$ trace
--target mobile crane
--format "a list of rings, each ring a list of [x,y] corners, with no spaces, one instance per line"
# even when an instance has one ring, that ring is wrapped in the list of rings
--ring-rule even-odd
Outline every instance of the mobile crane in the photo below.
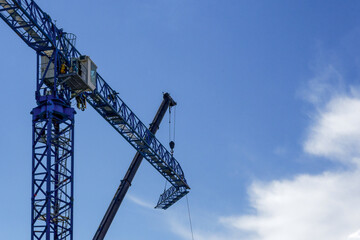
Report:
[[[131,165],[113,199],[93,239],[103,239],[120,205],[143,158],[147,160],[171,185],[160,197],[156,208],[166,209],[187,194],[190,188],[180,165],[173,155],[160,142],[155,136],[156,131],[167,108],[176,104],[169,95],[165,93],[163,102],[150,128],[146,127],[135,114],[100,75],[95,64],[89,56],[83,55],[74,47],[74,36],[57,27],[49,15],[44,12],[33,0],[0,0],[0,18],[30,47],[36,51],[37,59],[35,98],[37,105],[32,111],[32,181],[31,200],[32,204],[31,219],[31,240],[73,240],[74,158],[74,139],[75,109],[71,107],[71,103],[75,101],[80,109],[84,109],[88,102],[137,152]]]
[[[93,240],[102,240],[105,236],[124,198],[139,167],[142,161],[143,157],[140,153],[137,152],[134,157],[129,168],[116,192],[114,197],[111,202],[95,234]],[[168,108],[170,108],[176,105],[176,102],[172,99],[168,93],[165,92],[163,100],[151,124],[150,125],[149,129],[154,135],[158,129],[161,122]],[[160,200],[157,206],[163,204]]]

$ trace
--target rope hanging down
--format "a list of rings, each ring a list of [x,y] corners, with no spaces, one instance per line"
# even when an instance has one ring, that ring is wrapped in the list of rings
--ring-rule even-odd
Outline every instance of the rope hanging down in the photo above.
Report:
[[[175,121],[176,105],[175,105],[174,112],[174,116],[173,135],[170,133],[172,133],[171,129],[172,125],[172,109],[174,106],[170,106],[169,109],[169,145],[171,150],[170,152],[173,156],[175,144]],[[167,180],[165,180],[164,192],[166,191],[167,187]]]
[[[172,110],[173,106],[170,106],[169,109],[169,143],[171,151],[170,151],[172,155],[174,153],[175,141],[175,126],[176,120],[175,122],[176,116],[176,105],[174,108],[174,112],[173,123],[174,121],[173,127],[173,131],[171,131],[172,123],[171,125],[172,115]]]
[[[169,145],[171,150],[170,152],[172,156],[174,152],[175,142],[175,111],[174,114],[174,118],[173,135],[173,139],[171,133],[172,133],[171,129],[172,125],[172,110],[173,106],[169,106]],[[165,180],[164,192],[166,191],[167,187],[167,180]],[[175,106],[176,108],[176,105]]]
[[[193,230],[191,217],[189,203],[187,194],[186,196],[187,205],[188,213],[189,221],[190,225],[192,240],[194,240]]]
[[[174,108],[173,125],[173,129],[171,129],[172,127],[172,110],[173,106],[170,106],[169,109],[169,143],[172,155],[174,152],[175,143],[175,139],[176,113],[176,104]],[[188,197],[186,194],[186,199],[187,205],[188,215],[190,227],[191,232],[192,240],[194,240],[194,237],[192,223],[189,204]],[[167,181],[165,181],[165,185],[164,192],[166,189]]]

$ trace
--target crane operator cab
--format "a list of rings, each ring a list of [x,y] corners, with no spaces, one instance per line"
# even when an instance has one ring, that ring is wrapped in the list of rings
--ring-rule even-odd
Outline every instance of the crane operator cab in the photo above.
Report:
[[[70,88],[73,92],[77,95],[83,92],[94,91],[96,88],[97,67],[94,63],[89,56],[80,56],[79,58],[75,58],[71,59],[71,66],[67,66],[65,63],[59,64],[58,74],[58,84],[63,84]],[[53,84],[54,80],[54,64],[48,62],[50,61],[48,56],[41,56],[41,72],[44,79],[48,84]]]
[[[71,89],[75,91],[86,91],[91,90],[91,91],[95,90],[96,86],[96,73],[97,67],[91,59],[87,56],[81,56],[80,58],[76,58],[72,59],[71,64],[71,66],[67,75],[71,78],[67,79],[66,78],[66,83],[70,88]]]

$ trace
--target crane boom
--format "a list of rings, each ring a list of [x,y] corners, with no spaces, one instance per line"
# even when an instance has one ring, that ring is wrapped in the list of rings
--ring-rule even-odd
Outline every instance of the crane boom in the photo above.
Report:
[[[189,188],[185,178],[184,173],[179,163],[151,132],[140,120],[122,100],[114,90],[98,75],[97,82],[97,87],[87,98],[88,103],[118,132],[164,177],[174,186],[185,186],[188,190]]]
[[[59,50],[60,54],[64,57],[70,57],[70,54],[76,54],[77,51],[73,45],[69,44],[70,43],[65,36],[66,34],[53,23],[51,17],[46,13],[32,0],[0,0],[0,16],[17,34],[26,44],[37,52],[41,52],[55,48]]]
[[[143,157],[138,151],[134,157],[130,165],[113,198],[94,236],[93,240],[103,240],[117,212],[127,192],[131,185],[133,179],[143,159]],[[164,93],[163,100],[149,128],[150,132],[155,135],[164,116],[168,108],[176,105],[176,103],[171,97],[168,93]]]

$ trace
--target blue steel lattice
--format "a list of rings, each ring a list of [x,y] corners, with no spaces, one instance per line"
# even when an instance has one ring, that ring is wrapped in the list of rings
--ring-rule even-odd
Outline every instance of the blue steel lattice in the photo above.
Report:
[[[73,179],[74,161],[73,157],[74,145],[74,110],[60,105],[50,99],[46,104],[33,109],[33,149],[32,172],[32,227],[31,240],[37,240],[44,239],[48,240],[52,239],[57,240],[73,239]]]
[[[39,56],[48,56],[55,66],[54,81],[52,82],[45,82],[43,77],[38,77],[37,85],[36,98],[37,102],[42,101],[41,96],[52,94],[56,98],[60,99],[70,105],[71,96],[71,92],[66,85],[58,82],[58,66],[60,66],[60,62],[66,63],[69,67],[70,65],[71,58],[75,58],[80,56],[80,54],[68,38],[66,33],[61,29],[57,28],[55,24],[52,21],[49,15],[44,12],[34,1],[26,0],[0,0],[0,16],[17,34],[27,45],[35,50]],[[39,60],[38,62],[37,66],[40,66]],[[44,92],[39,92],[41,88]]]
[[[186,187],[177,187],[173,186],[168,189],[162,194],[161,195],[155,208],[167,209],[177,201],[187,194],[189,192]]]
[[[55,24],[52,21],[51,17],[46,13],[32,0],[0,0],[0,17],[16,32],[18,36],[22,38],[27,45],[38,52],[57,48],[62,56],[69,61],[69,57],[75,56],[76,49],[65,36],[66,36],[62,29],[57,28]]]
[[[118,95],[98,74],[97,77],[97,89],[88,95],[87,99],[90,105],[94,107],[110,124],[113,128],[121,134],[138,152],[142,154],[147,161],[157,170],[173,185],[179,187],[184,186],[189,189],[189,187],[186,181],[183,170],[178,162],[170,153],[140,120],[122,100]]]

